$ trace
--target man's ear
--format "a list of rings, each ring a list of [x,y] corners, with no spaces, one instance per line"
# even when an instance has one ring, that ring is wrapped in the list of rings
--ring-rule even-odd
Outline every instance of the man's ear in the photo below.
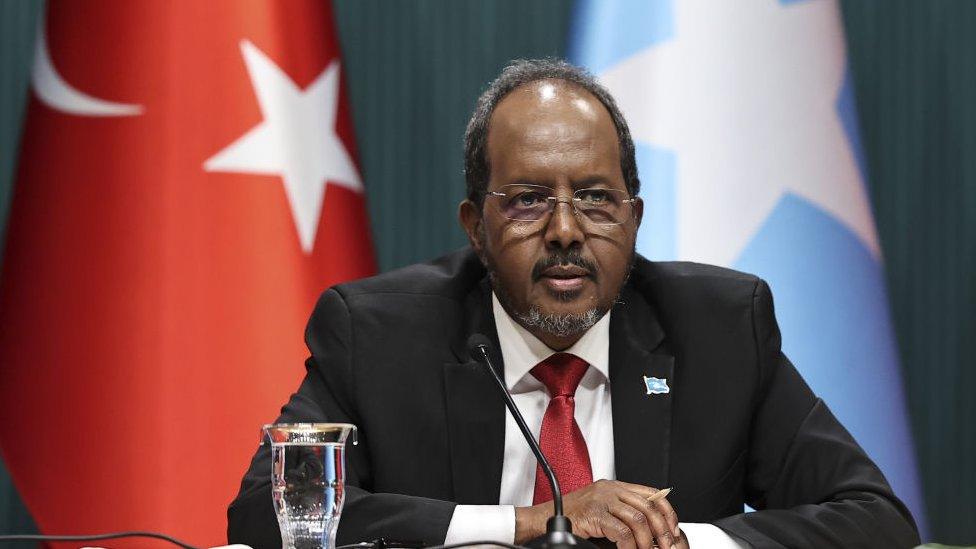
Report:
[[[465,199],[459,204],[458,211],[458,218],[461,225],[468,237],[470,245],[480,256],[482,252],[482,238],[481,240],[483,218],[481,209],[469,199]]]

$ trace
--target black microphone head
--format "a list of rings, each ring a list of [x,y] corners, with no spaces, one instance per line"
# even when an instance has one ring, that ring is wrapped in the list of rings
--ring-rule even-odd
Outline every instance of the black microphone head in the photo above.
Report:
[[[493,346],[488,337],[480,333],[474,333],[467,339],[467,347],[470,357],[479,362],[483,362],[485,355],[490,353]]]

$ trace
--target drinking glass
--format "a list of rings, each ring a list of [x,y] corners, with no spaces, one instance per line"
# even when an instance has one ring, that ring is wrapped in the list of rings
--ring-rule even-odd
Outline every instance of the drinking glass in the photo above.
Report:
[[[270,424],[263,427],[264,436],[270,441],[272,452],[272,496],[281,534],[283,549],[334,549],[336,532],[344,500],[345,443],[349,434],[353,432],[353,444],[357,443],[355,425],[338,423],[295,423],[291,424]]]

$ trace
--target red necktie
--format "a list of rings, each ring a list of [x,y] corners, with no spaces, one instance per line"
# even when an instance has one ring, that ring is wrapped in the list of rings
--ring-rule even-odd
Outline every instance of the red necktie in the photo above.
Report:
[[[546,386],[551,397],[543,418],[539,441],[542,452],[550,462],[563,494],[568,493],[592,483],[592,471],[587,447],[581,431],[574,417],[575,405],[574,396],[578,385],[588,367],[588,363],[573,354],[557,353],[536,365],[530,373]],[[541,466],[537,466],[533,504],[543,503],[553,498],[551,489]]]

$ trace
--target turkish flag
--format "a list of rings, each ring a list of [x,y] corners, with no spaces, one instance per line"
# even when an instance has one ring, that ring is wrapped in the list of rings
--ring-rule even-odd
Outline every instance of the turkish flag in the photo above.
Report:
[[[259,439],[260,425],[274,419],[304,373],[303,327],[319,293],[330,285],[374,273],[375,269],[337,39],[330,4],[322,1],[208,0],[204,2],[52,0],[39,33],[33,82],[0,282],[0,449],[17,487],[43,533],[64,534],[143,529],[161,531],[197,545],[224,543],[227,509]]]

